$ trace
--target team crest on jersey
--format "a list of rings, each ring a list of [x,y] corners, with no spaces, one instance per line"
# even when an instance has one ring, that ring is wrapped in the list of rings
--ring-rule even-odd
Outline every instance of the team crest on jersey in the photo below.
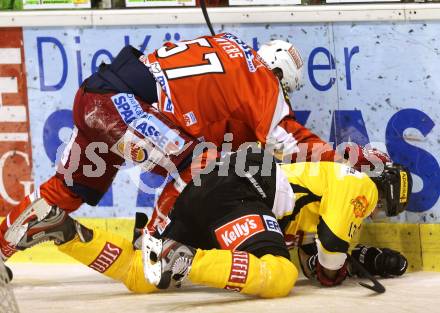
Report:
[[[366,197],[362,195],[360,196],[358,196],[350,201],[350,202],[353,206],[353,211],[356,218],[361,218],[365,217],[366,211],[368,207],[369,203]]]

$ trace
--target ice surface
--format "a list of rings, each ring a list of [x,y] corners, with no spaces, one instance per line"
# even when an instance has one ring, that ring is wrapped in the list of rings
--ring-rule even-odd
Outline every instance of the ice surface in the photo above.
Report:
[[[235,312],[239,313],[250,312],[281,312],[364,313],[423,312],[440,313],[440,273],[422,272],[410,273],[401,278],[380,280],[387,289],[386,294],[376,295],[367,289],[359,286],[355,280],[348,280],[341,286],[330,288],[320,287],[301,277],[288,297],[279,299],[260,299],[226,291],[199,286],[187,285],[181,289],[152,294],[138,295],[130,293],[121,283],[115,282],[84,266],[78,265],[48,265],[25,263],[12,263],[11,265],[15,276],[12,284],[20,309],[22,313],[90,313],[155,312]]]

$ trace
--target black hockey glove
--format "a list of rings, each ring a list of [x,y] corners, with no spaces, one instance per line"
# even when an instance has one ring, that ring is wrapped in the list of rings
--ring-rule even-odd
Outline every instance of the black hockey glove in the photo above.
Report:
[[[382,277],[386,277],[401,276],[406,272],[408,265],[407,259],[401,254],[397,251],[391,249],[385,248],[381,249],[374,247],[370,247],[361,245],[357,245],[355,249],[351,252],[352,257],[359,261],[371,275],[378,275]],[[353,272],[352,275],[356,275],[361,276],[358,272]]]

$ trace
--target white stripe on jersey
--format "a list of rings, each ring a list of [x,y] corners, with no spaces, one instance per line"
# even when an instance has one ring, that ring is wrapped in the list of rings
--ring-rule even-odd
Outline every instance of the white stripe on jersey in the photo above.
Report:
[[[286,176],[282,170],[279,164],[276,164],[276,189],[274,203],[272,211],[277,219],[280,219],[287,215],[292,214],[296,198],[294,193]]]
[[[319,239],[316,239],[316,243],[318,251],[318,259],[320,264],[327,269],[332,270],[339,270],[344,264],[347,256],[345,253],[335,252],[330,252],[326,251],[324,247],[322,245]]]
[[[60,160],[62,165],[65,167],[69,158],[72,147],[78,134],[78,130],[75,125],[75,127],[73,129],[71,137],[68,143],[63,152],[61,160]]]

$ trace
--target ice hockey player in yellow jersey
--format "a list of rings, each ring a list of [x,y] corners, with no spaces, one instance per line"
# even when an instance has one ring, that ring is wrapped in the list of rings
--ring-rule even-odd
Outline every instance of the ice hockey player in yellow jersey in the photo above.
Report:
[[[387,164],[379,176],[371,178],[343,164],[331,162],[301,163],[280,165],[258,153],[243,150],[227,156],[217,162],[213,171],[188,184],[182,192],[164,225],[158,225],[156,234],[145,234],[132,242],[115,234],[97,229],[89,229],[81,225],[58,208],[53,207],[53,213],[43,221],[47,224],[54,223],[50,231],[46,228],[46,235],[56,239],[60,250],[99,272],[122,282],[133,292],[146,293],[168,288],[172,284],[179,285],[186,277],[193,283],[264,297],[281,297],[289,294],[298,277],[298,271],[290,260],[289,249],[298,247],[303,272],[309,278],[318,280],[323,286],[333,286],[341,283],[347,277],[347,254],[350,241],[361,226],[363,220],[379,208],[389,216],[397,215],[406,208],[411,191],[412,183],[410,173],[403,167],[396,164]],[[367,270],[374,275],[401,275],[406,269],[406,259],[396,251],[362,247],[355,251],[357,259],[362,259]],[[143,227],[145,221],[136,227]]]

